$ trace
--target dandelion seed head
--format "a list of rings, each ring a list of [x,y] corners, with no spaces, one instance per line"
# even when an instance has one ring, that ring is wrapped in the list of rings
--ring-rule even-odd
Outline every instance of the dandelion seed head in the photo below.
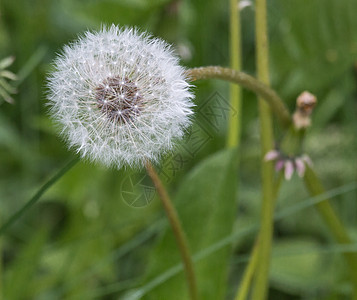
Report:
[[[155,162],[166,152],[172,150],[176,140],[182,137],[186,128],[190,125],[193,105],[192,100],[193,96],[189,90],[190,86],[186,81],[183,68],[179,66],[178,60],[167,43],[161,40],[128,28],[123,29],[113,25],[109,28],[104,28],[98,32],[88,32],[70,45],[65,46],[63,53],[54,61],[55,69],[48,79],[50,110],[52,117],[62,126],[62,133],[66,138],[70,147],[76,149],[81,156],[108,166],[121,167],[127,165],[136,167],[141,166],[148,160]]]

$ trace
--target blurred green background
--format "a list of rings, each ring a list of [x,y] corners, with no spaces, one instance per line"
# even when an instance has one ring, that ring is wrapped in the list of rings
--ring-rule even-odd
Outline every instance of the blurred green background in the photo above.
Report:
[[[169,257],[171,241],[167,241],[167,223],[150,181],[143,172],[132,170],[110,170],[82,160],[44,195],[42,199],[0,237],[2,260],[0,271],[2,299],[133,299],[139,294],[145,299],[184,299],[186,294],[177,288],[182,275],[176,276],[176,284],[167,271],[179,262]],[[45,181],[75,155],[58,136],[57,130],[48,117],[46,105],[46,75],[51,69],[51,62],[64,46],[86,30],[100,29],[101,25],[114,23],[123,26],[136,26],[172,43],[184,66],[229,65],[229,18],[228,1],[198,0],[175,1],[163,0],[88,0],[2,0],[0,6],[0,59],[14,54],[16,61],[9,69],[20,76],[13,84],[18,89],[13,106],[0,98],[0,224],[4,222],[31,197]],[[357,239],[356,155],[357,111],[357,0],[272,0],[268,2],[271,79],[274,87],[293,112],[296,96],[305,89],[318,96],[318,104],[313,117],[313,126],[309,131],[305,146],[328,190],[343,187],[333,204],[353,237]],[[191,236],[206,237],[198,251],[205,266],[216,263],[224,277],[217,278],[214,267],[201,272],[201,288],[208,289],[213,286],[222,299],[233,299],[254,240],[260,214],[260,154],[256,99],[252,93],[244,91],[242,146],[240,150],[239,191],[233,202],[225,201],[224,192],[219,199],[204,198],[186,199],[180,184],[189,184],[190,172],[224,147],[228,113],[230,109],[227,83],[212,80],[199,82],[192,88],[196,96],[196,114],[193,125],[185,140],[174,153],[164,158],[158,168],[178,207],[185,207],[181,220]],[[283,183],[276,210],[283,212],[299,203],[305,203],[308,208],[298,208],[276,222],[270,282],[270,299],[348,299],[351,290],[345,263],[321,220],[315,212],[299,178],[294,176],[292,181]],[[243,50],[243,70],[254,75],[254,4],[242,10]],[[225,223],[224,213],[233,212]],[[282,133],[276,128],[277,142]],[[212,244],[217,250],[208,247]]]

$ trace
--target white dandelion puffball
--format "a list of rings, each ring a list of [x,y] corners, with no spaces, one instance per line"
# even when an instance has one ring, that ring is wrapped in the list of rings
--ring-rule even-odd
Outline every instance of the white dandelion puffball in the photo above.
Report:
[[[160,39],[154,38],[145,33],[139,33],[136,29],[120,28],[113,25],[109,28],[104,28],[98,32],[87,32],[75,42],[65,47],[63,52],[55,61],[55,70],[50,75],[48,80],[50,108],[51,115],[63,128],[62,133],[68,141],[70,147],[75,149],[85,158],[119,168],[126,165],[133,166],[143,166],[147,160],[157,162],[160,155],[172,149],[176,139],[182,137],[186,128],[190,125],[193,105],[189,85],[185,80],[184,69],[178,65],[178,58],[173,54],[169,45]]]

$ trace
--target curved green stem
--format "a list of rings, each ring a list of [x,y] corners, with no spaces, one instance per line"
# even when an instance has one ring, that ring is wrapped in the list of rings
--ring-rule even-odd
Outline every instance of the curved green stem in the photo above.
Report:
[[[242,100],[242,92],[240,86],[235,84],[230,84],[230,106],[229,122],[227,138],[227,147],[236,147],[238,150],[240,143],[241,130]],[[242,57],[241,40],[241,34],[240,13],[238,7],[239,0],[230,0],[230,58],[231,62],[230,65],[232,69],[236,70],[240,70],[242,62],[241,55]]]
[[[322,218],[330,230],[335,239],[341,244],[351,244],[352,242],[345,228],[336,214],[330,203],[328,198],[324,199],[326,200],[316,203],[315,207]],[[325,193],[324,187],[315,173],[311,167],[307,167],[304,178],[305,185],[312,196],[320,195]],[[352,299],[357,299],[357,253],[345,252],[343,254],[347,262],[351,274],[352,282],[354,289],[354,298]]]
[[[243,72],[241,72],[228,68],[217,66],[209,66],[203,67],[189,69],[185,72],[191,81],[205,79],[221,79],[238,84],[247,89],[255,93],[259,96],[266,101],[272,110],[277,115],[278,119],[285,128],[289,127],[291,123],[291,117],[289,112],[284,103],[277,93],[268,86],[255,78]]]
[[[182,258],[184,268],[186,275],[190,296],[192,300],[197,300],[198,296],[195,273],[191,256],[186,236],[184,232],[176,210],[172,203],[169,196],[158,175],[149,161],[146,164],[146,169],[159,195],[159,197],[162,203],[174,234],[176,239],[177,244]]]
[[[12,216],[5,223],[0,229],[0,235],[2,234],[15,222],[29,209],[33,206],[48,189],[55,183],[66,173],[80,160],[78,158],[74,158],[69,162],[44,184],[30,200],[26,202],[24,206],[20,209]]]

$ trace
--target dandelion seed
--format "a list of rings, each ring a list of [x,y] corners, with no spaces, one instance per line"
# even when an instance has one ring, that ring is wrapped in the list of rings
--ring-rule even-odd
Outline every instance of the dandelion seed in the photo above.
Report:
[[[193,105],[189,85],[186,81],[183,68],[178,65],[178,59],[165,42],[133,29],[122,29],[113,25],[109,28],[104,28],[99,32],[88,32],[69,46],[65,47],[63,53],[55,60],[55,70],[48,79],[50,109],[52,116],[62,127],[62,133],[68,141],[70,147],[75,148],[82,156],[105,165],[119,168],[125,165],[134,166],[143,166],[146,161],[157,161],[163,153],[172,150],[176,140],[182,137],[186,128],[190,125]]]

